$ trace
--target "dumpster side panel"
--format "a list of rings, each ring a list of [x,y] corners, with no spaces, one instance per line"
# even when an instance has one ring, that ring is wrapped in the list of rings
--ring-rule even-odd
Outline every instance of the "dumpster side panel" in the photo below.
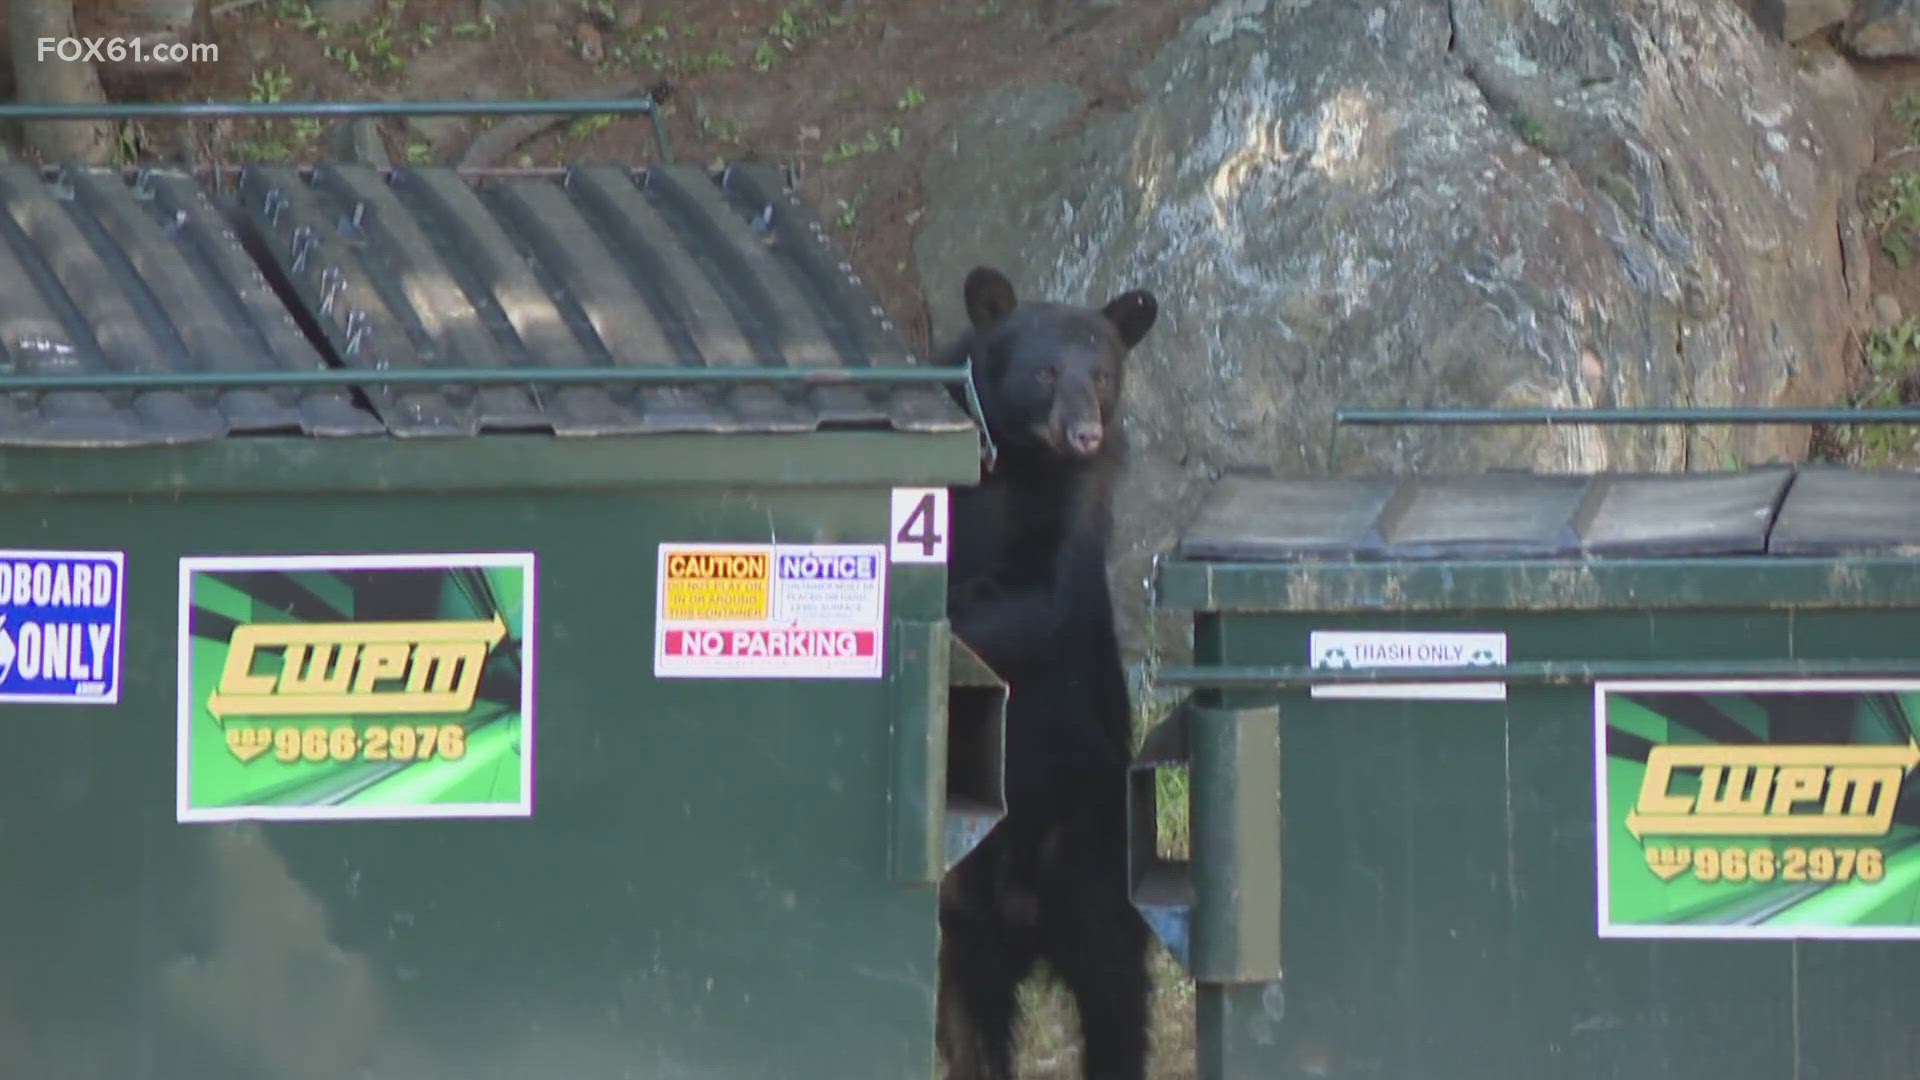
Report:
[[[1513,1076],[1619,1077],[1701,1075],[1777,1078],[1915,1075],[1915,1044],[1904,1011],[1913,994],[1907,942],[1603,940],[1597,936],[1592,688],[1514,685],[1505,702],[1314,699],[1303,689],[1282,691],[1282,955],[1287,1008],[1276,1049],[1279,1075],[1414,1078]],[[1506,631],[1511,662],[1606,659],[1687,662],[1708,678],[1714,660],[1885,655],[1889,642],[1917,640],[1920,613],[1710,609],[1698,612],[1201,615],[1196,626],[1197,658],[1206,665],[1304,664],[1313,629]]]
[[[888,880],[891,701],[885,680],[654,679],[652,669],[656,550],[661,541],[885,543],[889,505],[886,490],[660,490],[368,496],[9,499],[6,542],[28,548],[117,548],[128,551],[126,674],[121,705],[112,708],[8,707],[9,751],[0,766],[0,1074],[223,1078],[372,1076],[419,1080],[563,1076],[929,1076],[936,948],[933,890]],[[174,824],[177,561],[183,554],[536,552],[537,585],[533,816],[529,819]],[[934,568],[894,574],[889,617],[939,620],[940,573]]]

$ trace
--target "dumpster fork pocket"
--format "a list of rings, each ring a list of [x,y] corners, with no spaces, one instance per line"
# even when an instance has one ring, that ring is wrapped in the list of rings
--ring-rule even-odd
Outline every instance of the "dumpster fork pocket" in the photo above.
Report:
[[[891,677],[894,699],[894,767],[889,862],[894,881],[935,885],[947,871],[978,844],[1005,813],[1004,778],[1004,728],[1007,686],[952,633],[946,621],[895,620],[889,630],[896,647]]]
[[[1196,983],[1198,1074],[1203,1080],[1244,1074],[1241,1065],[1267,1060],[1250,1047],[1273,1042],[1283,1006],[1280,981],[1280,881],[1279,718],[1277,706],[1230,707],[1204,705],[1189,697],[1147,735],[1131,768],[1128,792],[1130,885],[1136,908]],[[1188,860],[1168,860],[1158,853],[1158,768],[1183,764],[1189,767],[1188,801],[1191,850]]]

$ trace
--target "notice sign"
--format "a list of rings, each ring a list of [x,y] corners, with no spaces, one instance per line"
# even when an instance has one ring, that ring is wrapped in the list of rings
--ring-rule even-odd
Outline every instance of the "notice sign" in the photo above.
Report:
[[[0,701],[81,704],[114,704],[119,700],[124,554],[120,552],[0,551]]]
[[[1596,684],[1594,720],[1598,879],[1598,932],[1601,937],[1735,939],[1920,939],[1920,682],[1773,681],[1673,682]]]
[[[659,547],[654,671],[657,677],[714,678],[877,678],[881,676],[887,545],[780,545],[665,543]]]
[[[1448,668],[1474,666],[1504,666],[1507,662],[1507,641],[1505,633],[1384,631],[1374,632],[1315,631],[1310,634],[1310,665],[1316,668],[1340,669],[1361,668]],[[1312,697],[1423,700],[1506,700],[1506,685],[1502,682],[1400,683],[1316,685],[1311,688]]]

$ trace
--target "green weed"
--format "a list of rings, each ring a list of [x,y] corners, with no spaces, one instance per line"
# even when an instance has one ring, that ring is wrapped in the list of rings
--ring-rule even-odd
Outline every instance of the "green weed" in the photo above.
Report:
[[[847,25],[852,16],[819,11],[814,0],[798,0],[783,7],[775,21],[767,29],[764,40],[757,45],[752,56],[756,70],[765,71],[784,56],[797,52],[806,44],[830,31]]]
[[[279,160],[295,156],[295,149],[281,133],[291,131],[293,139],[299,143],[309,145],[318,137],[323,125],[317,118],[301,118],[294,121],[290,128],[273,121],[259,121],[253,126],[258,137],[235,141],[234,148],[241,157],[258,160]],[[282,66],[254,73],[248,80],[248,101],[257,104],[277,104],[287,101],[293,90],[293,78]]]
[[[1189,814],[1188,804],[1189,772],[1185,766],[1156,769],[1157,849],[1160,858],[1179,862],[1188,858],[1190,847]]]
[[[1915,403],[1920,396],[1920,319],[1908,318],[1892,327],[1870,331],[1863,341],[1863,355],[1868,371],[1868,383],[1855,400],[1856,407],[1877,408],[1898,407]],[[1903,425],[1866,425],[1854,430],[1844,441],[1851,445],[1860,464],[1869,467],[1911,467],[1920,463],[1920,428]]]
[[[731,53],[721,49],[715,49],[701,57],[697,58],[688,65],[688,74],[695,74],[701,71],[723,68],[729,68],[735,65],[735,59]]]
[[[496,18],[489,13],[476,20],[463,21],[454,25],[450,32],[457,38],[472,40],[484,38],[493,38],[497,29]]]
[[[577,140],[582,140],[610,125],[614,118],[611,114],[588,114],[580,117],[569,124],[567,131],[568,137]]]
[[[1909,90],[1898,98],[1890,108],[1895,119],[1899,121],[1905,129],[1909,140],[1920,141],[1920,90]]]
[[[1893,174],[1871,199],[1868,208],[1868,219],[1878,233],[1882,249],[1895,266],[1904,266],[1920,246],[1920,172],[1902,171]]]
[[[332,28],[330,23],[314,11],[310,5],[303,4],[297,17],[299,29],[321,41],[328,40]]]
[[[902,141],[902,129],[897,125],[890,125],[886,128],[868,130],[861,138],[843,140],[823,154],[823,161],[831,163],[879,152],[883,147],[898,149]]]
[[[292,88],[292,79],[283,67],[257,73],[249,78],[249,101],[258,104],[272,104],[284,101]]]

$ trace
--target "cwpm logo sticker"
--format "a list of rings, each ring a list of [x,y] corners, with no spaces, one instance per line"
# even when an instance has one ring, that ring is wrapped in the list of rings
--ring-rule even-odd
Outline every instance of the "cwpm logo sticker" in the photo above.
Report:
[[[523,816],[531,813],[533,558],[530,554],[214,558],[181,560],[180,821]]]
[[[1920,938],[1920,811],[1902,793],[1920,792],[1920,683],[1735,683],[1613,684],[1596,687],[1596,776],[1603,936]]]

